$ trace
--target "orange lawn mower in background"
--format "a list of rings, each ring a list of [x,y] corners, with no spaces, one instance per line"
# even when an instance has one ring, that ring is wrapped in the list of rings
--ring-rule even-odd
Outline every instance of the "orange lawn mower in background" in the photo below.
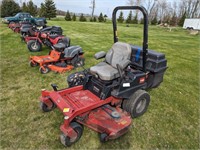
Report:
[[[72,70],[73,69],[84,65],[83,51],[81,47],[79,46],[71,46],[66,48],[66,45],[62,43],[59,43],[52,46],[53,49],[49,52],[49,55],[39,56],[32,56],[30,57],[30,61],[29,63],[31,67],[40,66],[39,71],[43,74],[45,74],[52,70],[52,71],[56,72],[61,73]]]

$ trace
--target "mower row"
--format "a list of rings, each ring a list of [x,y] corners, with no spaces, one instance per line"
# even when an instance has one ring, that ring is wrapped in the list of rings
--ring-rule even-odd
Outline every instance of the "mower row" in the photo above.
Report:
[[[30,52],[36,52],[41,51],[42,47],[42,45],[44,45],[50,48],[50,53],[49,51],[48,55],[42,56],[32,56],[30,57],[30,61],[29,63],[31,67],[40,66],[39,70],[42,74],[46,74],[47,73],[51,70],[57,72],[62,73],[66,71],[69,71],[76,67],[85,65],[84,64],[83,51],[81,47],[77,46],[70,46],[70,38],[66,37],[62,34],[62,28],[57,26],[46,26],[45,22],[40,21],[36,21],[36,24],[32,24],[28,22],[12,23],[12,22],[7,26],[10,28],[15,32],[17,32],[21,34],[21,39],[26,43],[28,48]]]
[[[83,133],[83,126],[86,126],[99,133],[101,142],[105,142],[112,139],[116,139],[127,132],[131,126],[132,118],[136,118],[142,116],[147,110],[150,103],[150,96],[147,91],[150,89],[158,87],[163,81],[163,77],[167,67],[167,61],[164,54],[148,49],[148,17],[146,9],[144,7],[136,6],[121,6],[114,9],[112,17],[114,40],[114,44],[107,53],[103,51],[96,53],[94,57],[98,60],[104,58],[104,60],[96,65],[82,71],[74,73],[68,76],[67,81],[69,88],[58,90],[57,85],[53,84],[51,85],[54,90],[50,91],[45,89],[41,90],[40,105],[41,111],[48,112],[57,107],[64,114],[64,122],[60,127],[61,133],[60,138],[62,145],[69,146],[78,141],[81,137]],[[72,46],[63,42],[59,42],[56,44],[51,46],[52,48],[48,56],[34,56],[30,57],[30,65],[35,66],[40,65],[40,69],[41,73],[46,73],[50,70],[55,70],[58,72],[62,72],[70,70],[75,66],[79,66],[83,65],[83,51],[81,47],[77,46]],[[143,13],[144,19],[143,46],[141,47],[125,43],[119,42],[117,35],[117,30],[116,15],[119,10],[139,10]],[[38,30],[39,34],[33,38],[43,37],[42,32]],[[47,38],[53,38],[52,35],[47,34]],[[29,37],[24,37],[25,41],[29,38]],[[29,39],[28,43],[34,41]]]

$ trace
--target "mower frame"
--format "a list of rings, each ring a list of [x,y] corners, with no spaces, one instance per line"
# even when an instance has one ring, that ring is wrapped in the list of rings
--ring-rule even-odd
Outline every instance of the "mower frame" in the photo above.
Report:
[[[143,49],[142,47],[143,51],[143,70],[146,74],[146,64],[148,52],[147,48],[148,50],[148,13],[146,9],[142,6],[119,6],[115,8],[112,15],[113,28],[114,42],[114,43],[118,42],[117,29],[117,22],[116,15],[119,9],[120,10],[137,10],[137,9],[141,11],[143,14],[144,19],[143,34]]]

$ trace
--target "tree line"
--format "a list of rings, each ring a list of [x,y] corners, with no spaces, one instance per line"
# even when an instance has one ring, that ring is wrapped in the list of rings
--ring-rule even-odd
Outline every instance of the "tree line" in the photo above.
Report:
[[[27,12],[31,14],[32,16],[36,16],[45,17],[49,19],[56,17],[56,9],[55,4],[53,0],[45,0],[43,4],[42,2],[40,8],[39,8],[34,4],[32,0],[26,3],[27,2],[23,2],[21,8],[18,3],[17,3],[13,0],[2,0],[1,7],[1,17],[12,16],[19,12]]]
[[[175,0],[170,2],[166,0],[127,0],[127,5],[132,5],[130,6],[136,5],[140,5],[144,6],[147,10],[149,19],[149,22],[152,24],[161,24],[166,23],[173,26],[179,25],[182,26],[184,22],[185,18],[200,18],[200,0],[178,0],[180,1]],[[137,10],[136,12],[133,16],[133,20],[137,20],[141,22],[142,21],[138,18],[142,18],[138,16],[140,16],[141,15]]]
[[[68,21],[76,21],[77,19],[77,18],[80,20],[78,21],[85,22],[87,21],[87,19],[84,15],[83,13],[78,17],[77,17],[75,13],[70,13],[68,10],[65,16],[65,20]],[[98,22],[96,21],[101,22],[106,22],[107,18],[107,17],[106,13],[104,16],[103,13],[99,13],[101,14],[97,17],[93,16],[92,15],[89,19],[89,21],[92,22]]]
[[[184,22],[185,18],[200,18],[200,0],[184,0],[169,2],[166,0],[127,0],[127,5],[140,5],[144,6],[147,10],[149,19],[149,23],[153,25],[166,23],[173,26],[179,25],[182,26]],[[64,11],[57,11],[53,0],[46,0],[42,3],[41,4],[39,8],[30,0],[30,1],[26,3],[24,2],[21,7],[13,0],[2,0],[1,7],[1,17],[10,16],[14,15],[19,12],[21,11],[25,12],[29,12],[32,16],[36,16],[45,17],[49,19],[56,17],[56,13],[61,14],[65,14],[65,20],[69,21],[73,20],[73,21],[77,20],[77,18],[76,14],[69,13],[69,10],[66,14]],[[129,24],[133,23],[137,24],[138,23],[143,23],[142,15],[137,11],[130,11],[126,19],[121,11],[118,20],[118,22],[122,23],[125,22]],[[89,7],[91,10],[91,16],[88,21],[94,22],[98,21],[101,22],[105,22],[107,18],[107,15],[103,15],[101,12],[99,16],[94,16],[94,14],[96,6],[95,0],[91,0],[91,3]],[[83,15],[85,14],[81,14],[78,19],[80,20],[78,21],[87,21],[87,18]]]

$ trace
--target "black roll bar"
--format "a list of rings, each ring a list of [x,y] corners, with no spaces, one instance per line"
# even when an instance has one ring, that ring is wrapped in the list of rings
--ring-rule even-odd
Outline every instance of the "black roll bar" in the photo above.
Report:
[[[143,14],[144,20],[143,37],[143,49],[142,47],[143,51],[143,71],[146,72],[146,63],[148,52],[148,24],[148,14],[146,9],[142,6],[120,6],[116,7],[113,11],[112,17],[113,29],[114,39],[114,43],[118,42],[117,31],[117,26],[116,15],[118,10],[140,10]]]

